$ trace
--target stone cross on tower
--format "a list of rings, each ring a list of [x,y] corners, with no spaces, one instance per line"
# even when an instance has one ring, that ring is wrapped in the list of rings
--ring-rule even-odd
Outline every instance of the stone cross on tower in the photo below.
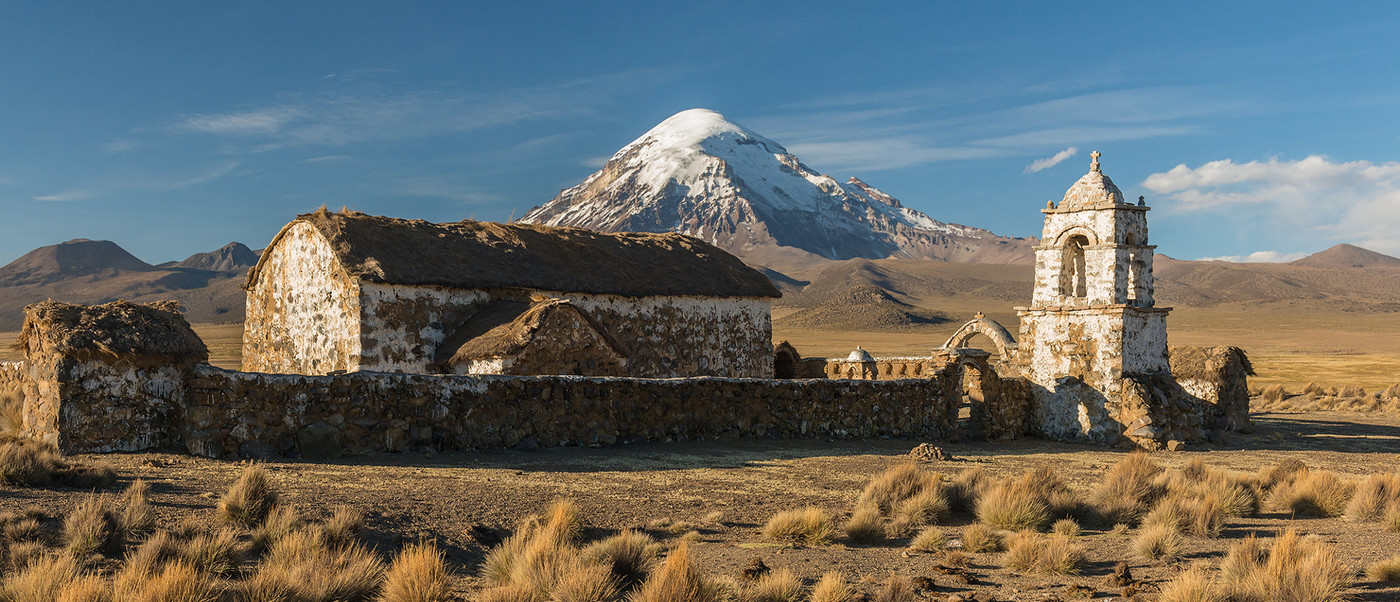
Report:
[[[1096,150],[1090,153],[1091,159],[1091,164],[1090,168],[1092,172],[1099,172],[1100,170],[1099,158],[1102,154]]]

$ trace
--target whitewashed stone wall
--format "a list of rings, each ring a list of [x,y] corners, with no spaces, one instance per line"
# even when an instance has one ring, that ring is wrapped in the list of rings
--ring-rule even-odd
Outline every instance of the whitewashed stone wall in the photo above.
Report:
[[[491,296],[484,291],[426,286],[400,286],[361,282],[359,297],[363,313],[360,334],[361,355],[358,369],[385,372],[434,373],[433,363],[438,348],[445,338],[490,300]]]
[[[243,370],[273,373],[324,374],[335,371],[352,371],[360,368],[361,347],[360,328],[360,302],[358,282],[344,273],[334,252],[321,234],[310,224],[297,222],[290,225],[269,248],[252,289],[248,291],[243,352]]]

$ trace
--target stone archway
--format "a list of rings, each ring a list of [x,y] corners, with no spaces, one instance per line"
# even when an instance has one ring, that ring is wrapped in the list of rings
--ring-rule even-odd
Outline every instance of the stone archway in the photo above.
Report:
[[[943,348],[949,350],[966,348],[973,337],[980,334],[989,338],[993,343],[1002,362],[1009,363],[1014,360],[1017,349],[1017,343],[1007,329],[995,321],[985,318],[980,315],[966,323],[948,339]]]
[[[779,379],[792,379],[797,378],[802,359],[800,355],[788,341],[784,340],[774,345],[774,378]]]

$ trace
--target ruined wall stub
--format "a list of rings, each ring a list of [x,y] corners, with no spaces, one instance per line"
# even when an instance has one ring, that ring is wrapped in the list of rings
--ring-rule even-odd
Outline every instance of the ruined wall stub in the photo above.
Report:
[[[243,345],[243,370],[275,373],[316,374],[358,370],[361,353],[360,328],[360,294],[358,281],[345,274],[333,250],[323,236],[307,223],[294,222],[280,232],[268,249],[257,279],[248,290]]]

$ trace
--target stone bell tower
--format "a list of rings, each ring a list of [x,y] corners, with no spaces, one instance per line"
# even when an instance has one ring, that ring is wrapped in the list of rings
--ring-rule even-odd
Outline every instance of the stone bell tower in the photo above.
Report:
[[[1098,151],[1091,153],[1090,171],[1070,187],[1059,204],[1047,202],[1041,243],[1036,249],[1035,286],[1031,306],[1016,308],[1021,320],[1018,359],[1034,390],[1035,421],[1046,436],[1114,442],[1124,430],[1113,418],[1120,417],[1125,377],[1170,376],[1165,321],[1169,308],[1154,307],[1152,270],[1153,246],[1148,244],[1147,210],[1142,198],[1135,204],[1126,203],[1120,190],[1100,169]]]

